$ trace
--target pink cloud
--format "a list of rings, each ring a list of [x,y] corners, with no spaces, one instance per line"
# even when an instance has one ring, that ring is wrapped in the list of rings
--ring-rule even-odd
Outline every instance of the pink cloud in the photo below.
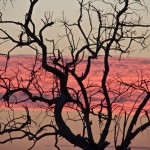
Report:
[[[110,82],[115,79],[117,77],[121,78],[124,81],[130,83],[134,81],[137,81],[142,72],[142,78],[147,78],[147,74],[148,76],[150,71],[149,65],[150,63],[150,59],[146,58],[124,58],[120,61],[116,58],[110,58],[110,74],[108,78],[108,83],[112,83],[110,85],[110,97],[113,101],[115,94],[111,93],[111,89],[115,89],[119,88],[115,80],[115,84]],[[11,83],[16,86],[17,86],[18,82],[17,79],[12,77],[14,73],[18,73],[19,80],[22,81],[20,84],[22,87],[26,87],[28,83],[28,81],[31,77],[31,69],[34,64],[34,56],[25,56],[21,55],[23,56],[15,56],[11,57],[8,63],[8,66],[6,76],[10,77],[11,75],[12,79]],[[51,94],[50,90],[53,84],[51,78],[53,78],[52,74],[48,73],[45,74],[44,70],[40,70],[42,71],[37,72],[37,77],[38,85],[35,80],[35,85],[31,85],[31,91],[35,94],[33,95],[37,95],[41,94],[38,92],[45,92],[44,94],[47,98],[51,98]],[[87,78],[84,82],[84,86],[85,85],[91,84],[101,86],[101,81],[103,74],[104,67],[103,64],[103,58],[99,58],[101,59],[94,60],[91,65],[91,69],[89,74]],[[132,96],[127,98],[128,95],[123,97],[119,97],[126,100],[127,101],[121,100],[118,105],[124,105],[128,110],[128,106],[133,106],[133,103],[137,97],[135,92]],[[70,75],[69,78],[68,87],[72,87],[76,90],[80,90],[80,88],[74,78]],[[84,60],[83,63],[79,64],[76,73],[81,76],[85,69],[86,65],[86,60]],[[93,97],[91,105],[94,105],[100,101],[103,97],[100,93],[96,93]],[[0,64],[1,68],[4,68],[6,60],[6,58],[1,56],[0,60]],[[25,97],[19,93],[16,95],[18,99],[22,99]],[[40,62],[34,69],[38,71],[39,66],[40,68]],[[1,94],[1,96],[4,91],[4,88],[0,88]],[[150,111],[150,107],[148,104],[145,108],[149,109]],[[89,96],[93,94],[90,90],[89,92]],[[37,92],[36,88],[37,87],[41,90]],[[98,86],[97,88],[93,88],[92,90],[98,90]],[[39,106],[33,106],[33,104],[31,105],[36,108]],[[27,103],[30,105],[31,101]],[[23,63],[23,66],[19,65]],[[68,60],[69,62],[69,58],[67,58]],[[0,84],[2,84],[1,80]],[[21,106],[17,106],[15,107],[19,107]],[[139,104],[138,102],[137,105]]]

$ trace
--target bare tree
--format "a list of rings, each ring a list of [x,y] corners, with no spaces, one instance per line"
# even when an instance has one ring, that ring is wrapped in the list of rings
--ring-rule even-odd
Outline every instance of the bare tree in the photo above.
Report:
[[[136,82],[127,83],[119,77],[112,78],[108,82],[110,67],[109,59],[116,52],[120,57],[124,54],[128,54],[134,50],[133,46],[138,45],[143,50],[148,48],[147,41],[149,37],[149,25],[142,23],[142,18],[140,15],[139,10],[135,9],[135,5],[140,6],[140,10],[146,9],[144,1],[124,0],[116,0],[112,2],[105,0],[100,0],[78,1],[79,5],[79,15],[76,21],[72,23],[64,16],[60,19],[53,20],[53,15],[47,11],[42,18],[43,26],[39,29],[36,28],[37,24],[34,22],[33,17],[34,8],[39,0],[30,0],[30,7],[24,18],[24,22],[6,20],[1,16],[1,25],[9,25],[16,26],[20,32],[18,37],[12,35],[1,26],[0,33],[1,46],[7,42],[12,43],[13,47],[6,53],[3,49],[1,53],[1,58],[5,59],[5,65],[1,66],[0,75],[0,87],[2,91],[1,103],[4,103],[6,108],[14,113],[16,105],[23,104],[26,114],[18,117],[13,115],[5,122],[1,122],[0,127],[0,136],[10,133],[6,139],[2,139],[0,143],[4,143],[15,140],[27,137],[33,144],[29,149],[33,148],[37,141],[47,136],[55,136],[55,148],[60,149],[58,145],[60,136],[74,145],[86,150],[103,150],[112,142],[107,139],[110,133],[110,129],[114,128],[114,143],[116,150],[129,150],[131,142],[139,133],[147,128],[150,124],[149,113],[144,108],[150,98],[149,85],[149,76],[145,77],[141,75]],[[11,69],[11,61],[15,57],[10,54],[16,49],[20,49],[27,47],[35,51],[35,55],[30,57],[29,61],[26,57],[26,62],[22,62],[18,60],[17,65],[19,67],[14,70]],[[45,118],[49,117],[49,123],[39,122],[35,121],[30,114],[29,105],[31,102],[36,104],[38,108],[45,111]],[[103,70],[100,77],[100,81],[95,84],[90,81],[89,76],[92,67],[95,60],[102,60],[102,64]],[[51,34],[48,39],[45,35],[45,31],[49,28],[53,29],[56,24],[61,24],[64,35],[59,35],[57,40],[53,39]],[[82,132],[79,134],[74,133],[71,128],[67,125],[67,120],[76,121],[82,122]],[[61,112],[66,107],[76,111],[78,115],[74,119],[69,116],[65,121]],[[134,104],[131,110],[127,111],[121,103],[123,100],[135,98]],[[91,116],[97,117],[97,122],[99,126],[98,140],[93,133],[92,127],[96,122],[92,122]],[[143,113],[148,118],[146,122],[137,127],[136,123],[140,118]],[[76,83],[76,87],[71,87],[69,83],[72,78]],[[59,47],[59,42],[65,40],[65,48]],[[35,126],[39,127],[35,132],[30,129]],[[124,119],[122,127],[121,122],[122,117]],[[78,70],[83,63],[82,70]],[[121,136],[121,143],[117,139]],[[24,71],[25,77],[21,76]],[[129,119],[132,115],[133,119]],[[13,134],[17,132],[21,134]],[[137,101],[139,105],[137,106]]]

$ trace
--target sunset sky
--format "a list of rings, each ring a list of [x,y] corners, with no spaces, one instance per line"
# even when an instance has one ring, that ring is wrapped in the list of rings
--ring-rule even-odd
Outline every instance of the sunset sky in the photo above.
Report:
[[[150,58],[143,58],[135,57],[137,58],[124,57],[120,60],[120,62],[118,57],[112,57],[114,58],[110,58],[110,72],[108,78],[108,83],[115,79],[119,81],[120,79],[125,82],[130,84],[136,82],[141,79],[149,80],[149,76],[150,68],[149,69],[150,63]],[[23,67],[30,68],[33,66],[34,60],[34,56],[26,55],[20,55],[18,56],[12,56],[9,61],[7,71],[8,72],[4,74],[9,77],[10,77],[14,75],[19,71],[18,78],[24,80],[23,85],[26,86],[30,77],[30,71],[28,71]],[[103,59],[99,59],[92,62],[92,63],[90,72],[86,80],[84,81],[85,87],[88,82],[91,84],[101,86],[101,81],[103,73]],[[49,74],[45,75],[44,71],[43,73],[39,71],[40,78],[39,83],[43,89],[43,91],[49,91],[52,84],[52,83],[51,79],[53,77]],[[76,91],[80,90],[79,86],[73,77],[70,76],[68,82],[68,87],[73,87]],[[136,97],[132,99],[126,99],[123,103],[125,107],[128,111],[133,105],[134,100],[135,101]],[[84,72],[86,61],[84,61],[78,66],[77,71],[78,76]],[[0,62],[2,68],[6,67],[5,66],[6,59],[5,57],[1,57]],[[39,93],[35,88],[31,86],[31,91],[32,91],[34,95],[39,95]],[[94,101],[95,101],[100,99],[101,95],[96,95],[92,97]],[[17,82],[16,78],[12,78],[12,83],[17,86]],[[26,97],[17,94],[18,99],[22,100]],[[117,88],[116,82],[109,87],[113,88]],[[33,107],[38,108],[38,106],[32,103],[31,102],[31,105],[29,100],[29,104]],[[51,98],[48,92],[44,94],[47,98]],[[146,107],[148,111],[150,111],[150,107],[148,104]],[[3,94],[4,90],[5,89],[1,88],[1,95]],[[37,63],[36,68],[40,67]],[[16,108],[20,107],[20,104],[19,106],[15,105]],[[14,98],[12,96],[12,102]],[[22,66],[20,65],[24,65],[24,67]],[[26,64],[23,63],[26,62]]]
[[[137,83],[141,79],[145,81],[150,80],[150,47],[149,45],[145,50],[141,50],[141,44],[137,45],[133,45],[134,52],[128,54],[122,55],[121,59],[119,59],[119,53],[115,52],[111,52],[111,57],[109,58],[110,72],[107,80],[110,88],[114,89],[119,87],[117,85],[115,86],[116,81],[122,81],[129,83]],[[53,16],[53,20],[57,20],[59,24],[54,24],[54,27],[47,30],[44,34],[45,37],[51,39],[58,39],[59,35],[63,35],[64,31],[60,25],[59,22],[62,17],[63,12],[67,19],[72,22],[76,21],[79,15],[79,8],[77,0],[40,0],[35,7],[33,14],[33,19],[36,25],[37,30],[41,28],[43,24],[41,20],[43,18],[45,11],[48,12],[50,11]],[[20,84],[22,87],[26,87],[27,84],[30,77],[31,73],[28,69],[32,67],[34,63],[35,51],[26,46],[27,47],[19,47],[12,52],[8,64],[7,72],[3,74],[2,73],[6,65],[6,59],[5,55],[0,55],[0,73],[6,77],[11,77],[12,85],[17,85],[19,80],[24,82]],[[29,6],[29,0],[15,0],[12,6],[9,2],[6,8],[0,6],[0,10],[3,14],[2,19],[5,20],[11,20],[23,22]],[[92,61],[91,69],[89,74],[87,78],[84,82],[85,85],[89,83],[96,85],[101,86],[101,81],[103,74],[104,67],[103,58],[103,52],[98,58]],[[31,90],[34,95],[39,95],[42,89],[45,97],[50,99],[50,86],[52,83],[51,77],[52,79],[54,77],[50,74],[46,74],[42,69],[38,72],[39,78],[38,83],[41,87],[36,89],[36,86],[32,85]],[[119,103],[118,101],[119,106],[124,106],[126,112],[130,112],[131,109],[138,96],[138,90],[136,94],[135,92],[131,97],[126,96],[126,98]],[[15,38],[17,39],[22,29],[18,28],[13,25],[0,24],[0,28],[2,28],[11,34]],[[150,24],[150,0],[144,0],[147,7],[140,11],[140,16],[142,16],[143,20],[146,24]],[[140,134],[136,139],[135,146],[142,146],[150,147],[148,136],[145,131],[144,134]],[[70,54],[67,50],[68,43],[62,40],[58,45],[63,52],[64,60],[68,61],[71,59]],[[6,54],[14,46],[11,42],[7,42],[0,45],[0,53]],[[54,142],[54,138],[51,138],[52,144],[48,142],[50,139],[42,140],[39,145],[40,149],[48,150],[51,146]],[[73,77],[69,76],[69,78],[67,86],[73,88],[77,91],[81,89]],[[34,116],[39,110],[39,105],[33,103],[30,101],[26,103],[31,109]],[[77,68],[76,72],[81,75],[84,71],[87,61],[83,60]],[[12,96],[11,101],[20,100],[26,99],[28,97],[19,93]],[[94,95],[92,100],[95,104],[102,99],[100,93]],[[14,106],[20,115],[23,112],[22,105],[14,105]],[[13,145],[16,150],[19,150],[22,145],[21,140],[16,148],[15,144]],[[5,150],[11,145],[0,145],[0,149]],[[0,108],[2,111],[5,106],[6,108],[6,103],[0,102]],[[150,103],[149,101],[145,107],[148,112],[150,112]],[[5,91],[1,86],[0,89],[0,99]],[[137,29],[137,35],[143,31],[142,29]],[[94,123],[94,129],[93,130],[96,135],[97,129]],[[150,45],[150,38],[149,36],[146,44]],[[142,99],[136,102],[137,107],[138,107]],[[147,88],[150,91],[150,84],[148,81]],[[26,150],[26,144],[22,143],[25,145],[21,150]],[[76,130],[76,124],[74,124],[72,129]],[[18,73],[17,79],[13,74]],[[110,140],[114,139],[111,133]],[[113,95],[110,94],[110,98],[113,99]],[[87,30],[86,24],[85,24],[84,29]],[[27,143],[27,139],[25,139],[24,143]],[[135,8],[139,9],[138,8],[135,3]],[[38,144],[34,150],[37,150]],[[114,84],[110,85],[113,80]],[[105,11],[109,8],[104,8]],[[39,67],[40,62],[36,67]],[[67,116],[64,110],[65,117]],[[140,143],[142,139],[142,145]],[[71,148],[68,146],[68,150]],[[117,115],[118,111],[115,112]],[[0,80],[0,85],[2,82]],[[149,30],[150,28],[145,29]],[[134,18],[130,17],[134,20]],[[51,50],[51,46],[49,49]],[[1,6],[1,0],[0,3]]]
[[[33,14],[33,19],[36,25],[36,29],[39,29],[43,24],[41,20],[42,19],[44,18],[44,14],[45,12],[49,12],[54,15],[53,16],[53,20],[58,20],[62,19],[63,14],[63,12],[68,21],[72,22],[72,23],[76,21],[79,15],[79,5],[77,0],[71,0],[73,1],[67,0],[60,0],[62,1],[56,0],[52,2],[50,1],[52,0],[45,0],[44,3],[40,0],[39,1],[36,5]],[[1,11],[3,14],[3,20],[12,20],[17,21],[24,22],[25,16],[28,10],[29,4],[28,0],[23,0],[23,2],[19,0],[17,0],[13,3],[13,7],[9,2],[7,6],[8,7],[3,8],[2,6]],[[145,3],[147,7],[147,8],[142,7],[142,10],[138,11],[137,10],[137,14],[141,14],[139,15],[142,16],[143,22],[144,24],[149,23],[150,17],[150,1],[148,0],[142,0],[143,5]],[[51,28],[45,34],[45,36],[51,39],[56,38],[57,40],[58,35],[59,34],[57,33],[62,34],[64,30],[58,23]],[[132,57],[149,57],[149,53],[150,53],[148,49],[145,49],[143,52],[140,47],[136,45],[133,46],[134,52],[129,54]],[[5,25],[4,28],[5,29],[15,37],[18,37],[19,34],[21,29],[17,28],[13,25]],[[33,54],[35,53],[26,47],[21,49],[17,49],[11,54]],[[3,48],[6,51],[10,49],[10,43],[6,44],[4,44]],[[60,48],[65,48],[61,45],[67,44],[63,42],[62,41]],[[136,8],[139,9],[139,5],[134,4]],[[86,30],[86,24],[83,24],[83,27],[84,25]],[[104,8],[105,12],[108,8]],[[138,32],[142,29],[137,29]],[[118,55],[116,52],[114,55]]]

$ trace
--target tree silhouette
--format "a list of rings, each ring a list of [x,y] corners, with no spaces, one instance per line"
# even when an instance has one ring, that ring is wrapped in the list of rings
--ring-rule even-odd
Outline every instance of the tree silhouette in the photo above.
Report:
[[[4,103],[6,108],[14,113],[15,109],[15,105],[22,104],[27,114],[18,117],[14,115],[5,122],[1,122],[0,127],[0,135],[3,136],[9,132],[9,136],[5,139],[1,139],[0,143],[4,143],[15,140],[27,137],[33,144],[29,149],[33,148],[37,141],[47,136],[55,136],[55,148],[60,149],[58,143],[61,136],[72,144],[85,150],[103,150],[113,141],[108,141],[108,137],[112,128],[114,133],[114,143],[116,150],[129,150],[132,140],[141,132],[147,128],[150,124],[149,114],[145,107],[150,97],[149,86],[149,76],[139,75],[137,81],[130,82],[126,82],[117,76],[113,78],[110,74],[110,59],[115,53],[118,54],[120,59],[123,54],[128,54],[134,50],[134,46],[137,45],[143,50],[148,47],[149,30],[148,32],[149,25],[142,23],[142,18],[139,12],[138,8],[147,10],[143,1],[116,0],[112,2],[105,0],[86,1],[82,0],[78,1],[79,5],[79,15],[75,22],[68,21],[64,15],[59,19],[53,20],[53,13],[46,12],[41,20],[43,25],[39,30],[33,18],[33,12],[39,0],[30,0],[30,4],[29,9],[24,18],[24,22],[16,21],[9,21],[4,19],[1,13],[1,21],[0,34],[1,46],[7,42],[12,43],[12,48],[6,53],[3,49],[1,53],[1,58],[6,58],[5,65],[1,67],[0,73],[1,103]],[[79,134],[74,133],[68,125],[62,114],[64,108],[68,108],[76,111],[78,115],[74,118],[69,117],[66,119],[75,122],[81,122],[83,131]],[[20,55],[27,58],[17,62],[18,67],[14,70],[11,65],[13,61],[14,57],[19,58],[11,55],[14,50],[20,48],[20,52],[23,47],[33,50],[35,54],[29,57]],[[29,103],[35,103],[39,109],[45,110],[45,118],[49,117],[49,123],[43,121],[42,123],[35,121],[30,114]],[[94,62],[99,63],[101,59],[103,71],[99,70],[101,74],[96,84],[91,82],[89,74],[91,73]],[[47,29],[52,29],[58,24],[62,27],[63,35],[59,34],[57,40],[53,39],[53,35],[46,36]],[[11,35],[8,31],[4,29],[4,25],[16,26],[20,32],[18,37]],[[128,112],[121,103],[127,99],[133,99],[135,104]],[[97,133],[99,138],[95,140],[92,127],[96,123],[99,125],[99,130]],[[148,120],[139,126],[136,126],[137,121],[140,119],[142,114]],[[97,117],[97,123],[92,121],[91,116]],[[76,83],[72,87],[69,83],[71,79]],[[36,131],[31,131],[34,125],[39,127]],[[62,48],[58,45],[62,40]],[[123,123],[120,121],[123,117]],[[20,134],[13,134],[19,132]],[[136,10],[135,6],[138,6]]]

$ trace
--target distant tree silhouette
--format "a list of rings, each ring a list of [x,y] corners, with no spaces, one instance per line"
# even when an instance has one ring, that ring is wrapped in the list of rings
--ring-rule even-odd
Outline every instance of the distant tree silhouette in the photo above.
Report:
[[[53,15],[47,11],[42,20],[43,26],[38,30],[37,25],[33,18],[33,12],[39,0],[29,0],[30,4],[28,12],[26,13],[24,22],[16,21],[9,21],[1,17],[0,28],[0,41],[1,47],[8,41],[12,47],[8,52],[1,50],[1,58],[6,58],[5,66],[1,66],[0,75],[1,103],[5,102],[5,107],[14,112],[16,108],[13,106],[23,103],[26,114],[19,117],[14,115],[5,122],[0,122],[0,136],[10,133],[8,137],[0,141],[2,144],[7,142],[28,137],[29,141],[33,141],[33,145],[29,149],[33,148],[37,141],[47,136],[55,136],[56,141],[54,146],[58,149],[62,149],[57,145],[61,136],[75,146],[85,150],[104,150],[112,142],[114,142],[115,150],[129,150],[132,140],[141,132],[147,128],[150,124],[149,112],[144,108],[150,97],[149,84],[150,80],[149,74],[145,77],[144,75],[138,76],[138,80],[129,83],[124,81],[119,77],[114,78],[110,76],[110,65],[109,58],[113,56],[115,52],[120,55],[120,59],[123,54],[128,54],[134,50],[134,46],[139,47],[143,50],[148,48],[149,30],[148,32],[149,25],[143,23],[139,9],[147,9],[143,1],[127,0],[116,0],[112,1],[104,0],[79,0],[79,16],[75,22],[68,21],[64,15],[61,19],[53,20]],[[19,48],[20,50],[25,47],[34,51],[35,55],[23,60],[31,61],[30,65],[26,62],[18,62],[18,66],[15,71],[10,68],[11,64],[11,60],[14,56],[10,55],[14,50]],[[76,118],[72,118],[68,116],[67,120],[77,122],[81,122],[83,131],[79,134],[74,133],[63,117],[62,112],[65,107],[77,112]],[[49,123],[43,121],[42,124],[34,120],[30,114],[29,103],[36,103],[39,109],[45,110],[45,117],[49,117]],[[100,81],[94,84],[90,81],[89,75],[91,72],[92,63],[96,60],[102,60],[103,64],[102,76],[99,77]],[[53,35],[49,32],[49,40],[46,35],[48,27],[52,30],[57,24],[62,26],[63,35],[59,34],[57,40],[53,39]],[[16,26],[20,32],[18,38],[12,35],[5,29],[5,25]],[[128,112],[121,103],[127,99],[131,99],[135,102],[133,106]],[[92,127],[96,123],[100,126],[97,132],[99,139],[94,138]],[[137,121],[145,116],[148,120],[139,126],[136,126]],[[111,129],[113,129],[114,137],[114,141],[109,141],[108,138]],[[75,87],[71,87],[69,83],[72,78],[75,82]],[[38,126],[38,130],[34,131],[30,128],[34,125]],[[91,116],[97,117],[97,122],[92,122]],[[25,78],[20,74],[24,71]],[[78,70],[83,63],[82,70]],[[5,6],[7,1],[3,1]],[[49,115],[50,112],[54,115]],[[63,44],[60,46],[59,42]],[[25,57],[21,56],[15,58]],[[19,132],[19,134],[12,134]],[[121,121],[123,118],[123,124]]]

